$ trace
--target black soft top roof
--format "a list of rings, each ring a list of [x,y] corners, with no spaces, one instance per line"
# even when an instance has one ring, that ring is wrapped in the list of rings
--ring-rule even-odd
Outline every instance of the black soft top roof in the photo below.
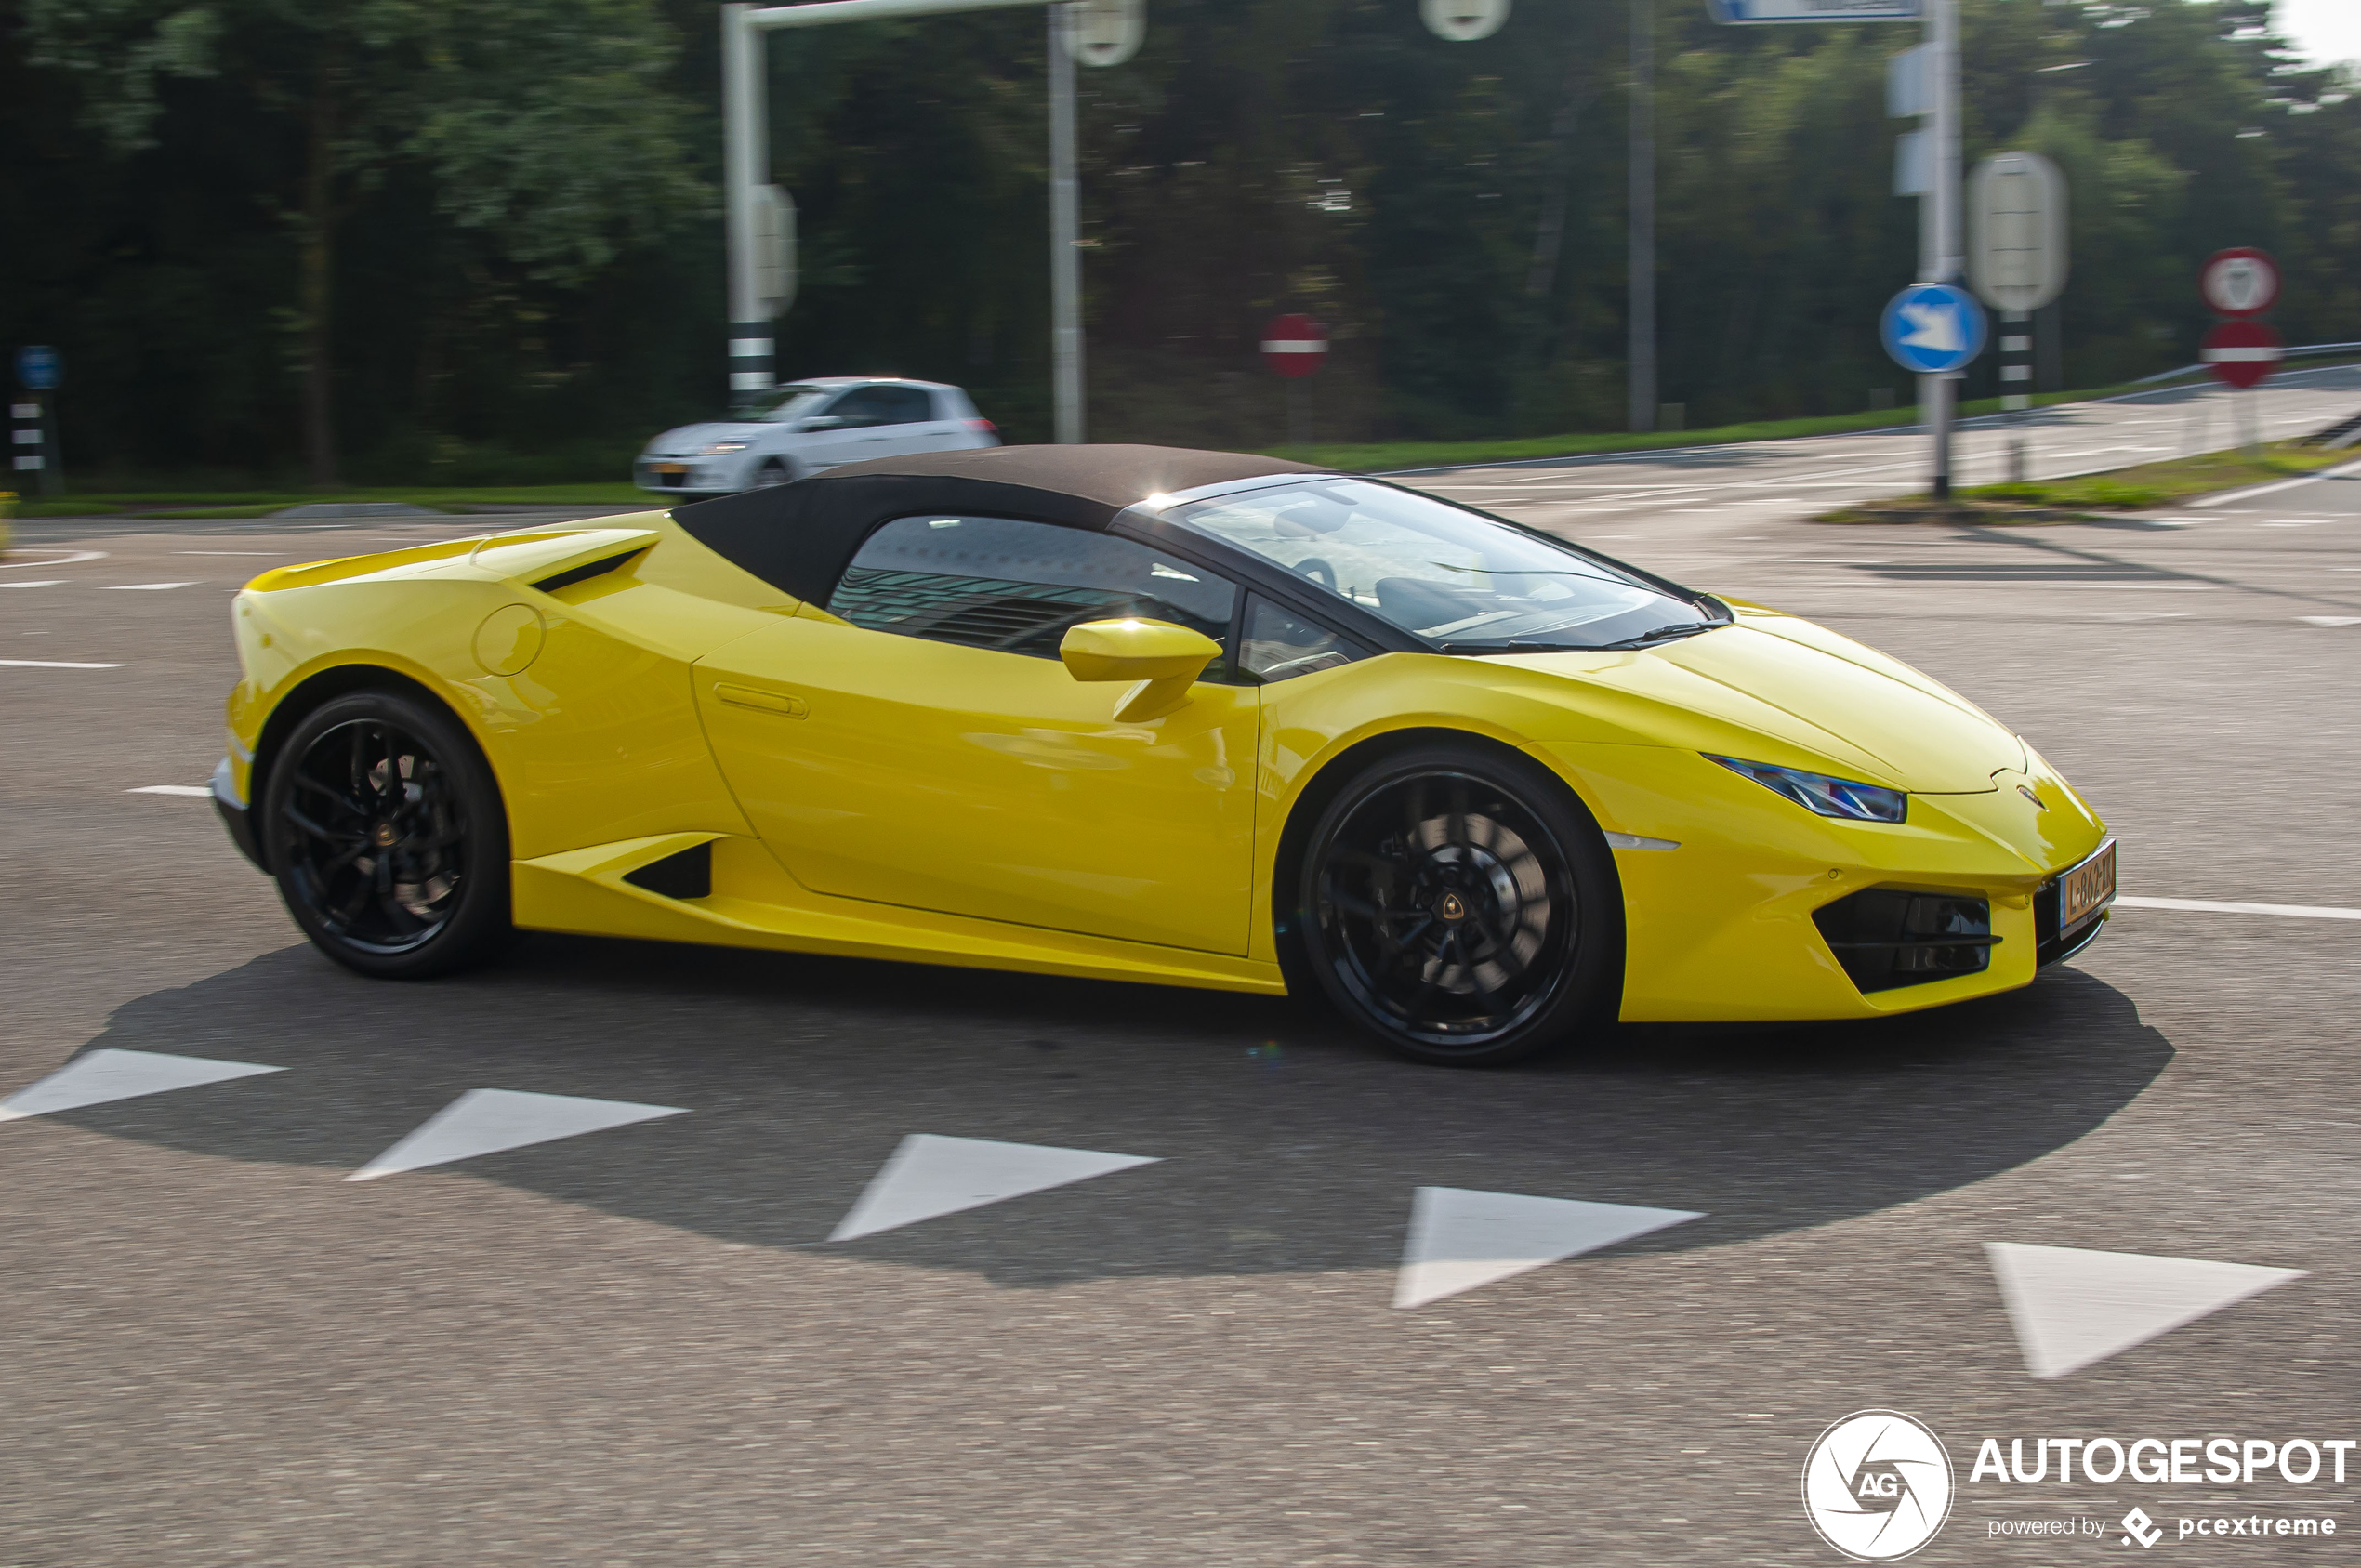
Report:
[[[916,455],[846,465],[793,483],[683,506],[671,515],[693,538],[746,571],[807,601],[824,601],[861,544],[875,528],[895,518],[924,513],[1002,516],[1102,532],[1118,513],[1148,496],[1271,475],[1328,472],[1312,466],[1258,455],[1143,445],[1012,446]]]

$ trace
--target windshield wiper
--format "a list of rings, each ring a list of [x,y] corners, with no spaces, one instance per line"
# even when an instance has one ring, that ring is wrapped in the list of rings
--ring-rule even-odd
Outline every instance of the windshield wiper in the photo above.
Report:
[[[1595,646],[1604,649],[1626,649],[1642,647],[1655,642],[1694,635],[1713,629],[1721,623],[1711,622],[1669,624],[1631,638]]]

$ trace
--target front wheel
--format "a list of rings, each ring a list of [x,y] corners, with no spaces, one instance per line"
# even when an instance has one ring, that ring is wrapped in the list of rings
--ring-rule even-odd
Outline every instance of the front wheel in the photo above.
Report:
[[[1468,1066],[1505,1064],[1563,1040],[1609,1002],[1619,955],[1619,886],[1597,824],[1559,782],[1528,760],[1446,744],[1397,753],[1361,771],[1321,811],[1302,855],[1296,920],[1308,967],[1329,999],[1347,1016],[1404,1055],[1427,1062]]]
[[[490,956],[509,934],[508,846],[504,809],[490,769],[466,731],[449,715],[405,694],[364,691],[331,700],[305,718],[281,748],[263,794],[262,830],[271,868],[287,908],[311,941],[332,958],[362,973],[383,978],[421,978],[452,970]]]

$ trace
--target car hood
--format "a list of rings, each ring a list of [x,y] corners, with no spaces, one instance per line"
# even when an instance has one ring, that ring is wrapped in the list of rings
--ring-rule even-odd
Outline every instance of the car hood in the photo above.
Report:
[[[776,423],[717,421],[684,426],[663,432],[651,440],[644,450],[650,455],[691,455],[711,443],[729,441],[752,441],[778,433],[782,427]]]
[[[1747,608],[1734,625],[1597,664],[1598,655],[1557,654],[1519,657],[1590,686],[1637,699],[1667,717],[1671,711],[1704,721],[1703,727],[1658,723],[1646,726],[1717,750],[1713,731],[1729,725],[1775,742],[1747,760],[1828,769],[1919,793],[1978,793],[1993,790],[1996,771],[2027,767],[2026,749],[2014,733],[1963,698],[1909,666],[1812,623]],[[1743,744],[1744,736],[1730,735],[1720,745]]]

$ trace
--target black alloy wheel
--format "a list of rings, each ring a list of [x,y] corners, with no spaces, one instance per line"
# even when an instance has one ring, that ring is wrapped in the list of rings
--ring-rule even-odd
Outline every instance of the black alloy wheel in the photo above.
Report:
[[[454,718],[422,702],[394,692],[366,692],[334,699],[306,717],[280,749],[265,789],[262,826],[270,864],[288,909],[314,943],[330,956],[360,972],[382,978],[424,978],[488,957],[508,932],[508,848],[505,816],[495,783],[478,749]]]
[[[1471,747],[1433,746],[1397,754],[1373,765],[1349,783],[1322,811],[1303,856],[1298,921],[1308,968],[1339,1008],[1404,1055],[1438,1064],[1499,1066],[1558,1043],[1591,1019],[1612,995],[1620,954],[1619,886],[1597,824],[1563,784],[1526,759]]]

